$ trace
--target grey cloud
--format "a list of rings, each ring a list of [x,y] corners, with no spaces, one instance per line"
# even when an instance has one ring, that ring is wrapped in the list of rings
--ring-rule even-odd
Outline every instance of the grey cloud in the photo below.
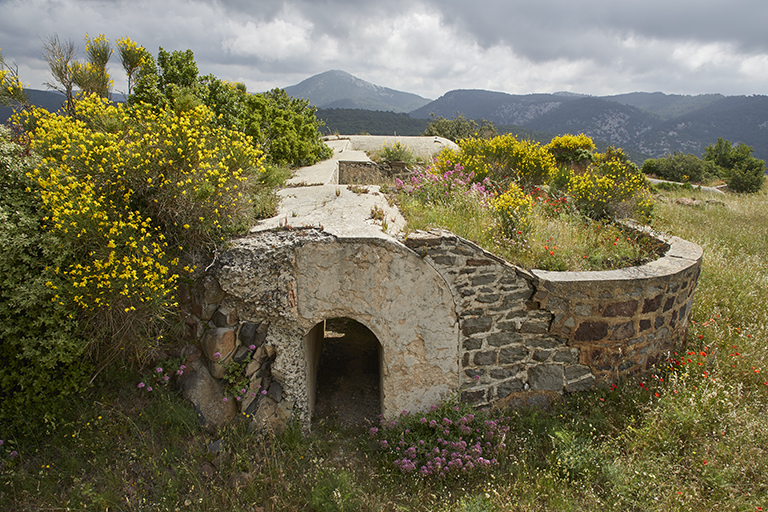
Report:
[[[197,0],[130,0],[0,0],[0,46],[5,57],[18,63],[26,81],[39,88],[47,78],[40,56],[41,39],[55,32],[83,47],[83,35],[105,33],[112,41],[126,35],[156,54],[158,48],[193,50],[201,73],[246,82],[251,90],[287,86],[327,69],[342,69],[372,82],[434,98],[453,88],[485,88],[521,93],[561,90],[604,94],[643,90],[686,93],[721,92],[728,94],[764,93],[768,75],[760,59],[768,60],[768,44],[763,25],[768,16],[768,3],[763,0],[651,0],[631,2],[601,0],[524,2],[504,0],[397,0],[389,2],[366,0]],[[746,56],[758,56],[746,72],[740,65]],[[114,59],[111,68],[118,75],[119,65]]]

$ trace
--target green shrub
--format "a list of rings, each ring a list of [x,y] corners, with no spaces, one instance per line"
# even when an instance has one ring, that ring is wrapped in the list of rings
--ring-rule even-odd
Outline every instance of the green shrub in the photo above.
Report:
[[[398,161],[403,162],[408,166],[413,165],[416,160],[410,148],[399,141],[396,141],[394,145],[384,144],[377,154],[378,159],[385,162],[394,162]]]
[[[8,427],[25,431],[32,430],[46,422],[53,426],[58,415],[69,408],[65,398],[82,389],[92,369],[85,353],[86,344],[80,333],[72,305],[55,300],[54,288],[64,286],[65,277],[55,271],[72,257],[71,246],[66,244],[55,234],[43,229],[43,209],[37,193],[38,185],[26,176],[37,161],[29,152],[29,147],[15,143],[8,128],[0,127],[0,422]]]
[[[572,197],[577,208],[582,214],[593,219],[620,218],[633,217],[641,221],[649,219],[652,213],[653,201],[648,189],[645,177],[620,149],[608,148],[605,154],[597,155],[594,164],[582,174],[574,174],[569,181],[569,193]]]
[[[544,183],[555,166],[555,160],[552,154],[535,142],[527,141],[519,141],[512,135],[507,134],[489,139],[466,139],[461,141],[460,145],[461,149],[456,163],[460,163],[466,171],[474,173],[475,179],[481,180],[487,177],[504,190],[510,182],[514,182],[523,187],[536,186]]]
[[[584,134],[574,135],[567,134],[562,136],[554,137],[548,145],[544,146],[555,158],[558,164],[578,164],[591,162],[593,159],[593,153],[595,149],[595,145],[591,138]]]
[[[765,170],[765,162],[757,159],[753,159],[737,164],[735,167],[725,172],[725,180],[730,190],[741,193],[755,193],[761,191],[765,178],[764,172]]]
[[[649,159],[644,162],[642,168],[643,173],[650,175],[655,175],[661,179],[684,183],[691,182],[704,182],[716,179],[719,175],[720,169],[712,162],[701,159],[691,154],[685,154],[676,152],[671,155],[655,159]]]
[[[730,189],[736,192],[753,193],[760,191],[764,180],[765,162],[752,156],[753,148],[743,143],[739,143],[735,148],[730,141],[719,138],[715,146],[709,145],[705,150],[704,159],[723,169],[721,173]]]
[[[37,185],[37,193],[45,213],[45,229],[57,237],[73,257],[53,269],[65,279],[63,285],[49,284],[59,302],[76,307],[79,319],[90,329],[92,355],[103,362],[119,355],[145,360],[161,341],[170,312],[175,306],[175,287],[182,268],[181,255],[192,259],[204,254],[228,235],[249,226],[254,214],[250,195],[260,171],[260,154],[245,136],[214,125],[211,112],[203,105],[187,111],[159,110],[143,104],[133,107],[113,106],[94,95],[76,101],[76,118],[35,111],[28,118],[32,148],[43,157],[31,174]]]

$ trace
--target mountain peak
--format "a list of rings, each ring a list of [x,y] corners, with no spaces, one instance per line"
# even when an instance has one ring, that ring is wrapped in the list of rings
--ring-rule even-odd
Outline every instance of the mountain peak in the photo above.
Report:
[[[336,108],[378,110],[405,113],[417,109],[431,101],[417,95],[379,86],[356,77],[347,72],[340,70],[329,70],[306,79],[298,84],[284,88],[286,92],[292,96],[306,99],[312,104],[319,108]]]

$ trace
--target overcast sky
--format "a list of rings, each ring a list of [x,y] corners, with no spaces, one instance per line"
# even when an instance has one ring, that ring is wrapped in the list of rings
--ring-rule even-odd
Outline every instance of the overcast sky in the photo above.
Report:
[[[169,50],[193,49],[201,74],[213,74],[225,80],[244,82],[252,93],[291,85],[329,69],[341,69],[369,82],[435,99],[451,89],[483,89],[519,94],[565,91],[603,96],[638,91],[686,94],[721,93],[728,95],[768,94],[768,0],[525,0],[393,0],[193,0],[0,0],[0,48],[6,61],[17,63],[24,84],[41,89],[50,78],[40,55],[42,40],[53,34],[74,41],[82,52],[85,35],[105,34],[112,42],[126,35],[156,55],[159,47]],[[118,91],[126,86],[116,54],[110,66]]]

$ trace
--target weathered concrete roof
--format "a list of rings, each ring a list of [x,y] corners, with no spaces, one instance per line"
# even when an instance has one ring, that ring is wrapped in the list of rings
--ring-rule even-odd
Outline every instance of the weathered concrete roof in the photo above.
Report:
[[[326,232],[341,238],[380,238],[394,240],[397,234],[405,228],[405,221],[398,209],[389,205],[377,186],[361,186],[349,188],[345,185],[338,185],[338,161],[370,161],[365,151],[352,148],[372,146],[379,149],[382,140],[404,139],[409,144],[420,145],[424,148],[435,147],[434,137],[376,137],[354,136],[325,141],[334,151],[334,155],[329,159],[312,166],[298,169],[294,177],[288,181],[289,187],[279,191],[281,202],[277,216],[261,221],[251,228],[252,233],[288,226],[295,227],[322,227]],[[374,219],[372,213],[376,209],[381,211],[383,219]],[[382,229],[383,223],[388,227],[385,233]],[[359,192],[368,189],[368,194]]]

